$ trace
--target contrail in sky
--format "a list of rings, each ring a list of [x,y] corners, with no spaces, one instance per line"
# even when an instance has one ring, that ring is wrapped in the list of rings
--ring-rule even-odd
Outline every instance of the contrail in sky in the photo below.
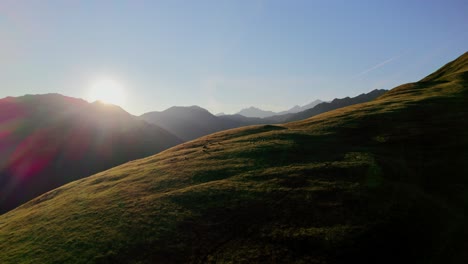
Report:
[[[382,62],[370,68],[363,71],[355,76],[356,77],[358,77],[368,73],[383,66],[388,63],[400,57],[400,55],[393,57]]]

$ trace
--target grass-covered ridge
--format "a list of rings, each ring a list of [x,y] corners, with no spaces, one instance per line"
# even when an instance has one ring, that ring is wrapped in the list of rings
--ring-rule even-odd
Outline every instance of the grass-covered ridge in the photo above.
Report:
[[[466,73],[468,53],[456,61],[457,78],[443,78],[452,74],[451,70],[442,68],[443,75],[416,83],[400,86],[374,101],[333,111],[302,121],[281,125],[247,127],[214,134],[180,145],[154,156],[134,161],[58,188],[0,217],[0,263],[179,263],[183,262],[204,263],[216,262],[237,263],[328,263],[353,262],[398,263],[402,262],[429,263],[461,263],[467,260],[468,233],[466,212],[468,208],[468,81]]]

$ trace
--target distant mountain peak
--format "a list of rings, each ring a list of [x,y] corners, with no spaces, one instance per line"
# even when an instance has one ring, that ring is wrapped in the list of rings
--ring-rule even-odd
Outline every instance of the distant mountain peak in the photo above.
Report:
[[[262,109],[252,106],[251,106],[246,109],[256,110],[260,110]]]
[[[141,115],[140,118],[150,123],[155,124],[169,131],[180,138],[187,141],[218,131],[236,127],[236,124],[232,125],[212,114],[207,110],[198,106],[187,106],[183,107],[179,106],[175,106],[160,112],[151,112]]]
[[[187,115],[195,114],[199,114],[213,116],[209,111],[201,107],[196,105],[191,105],[193,106],[173,106],[159,113],[177,113]],[[159,112],[155,112],[153,113],[157,113]]]
[[[279,115],[292,114],[301,112],[314,107],[324,101],[317,99],[303,106],[297,105],[296,105],[289,109],[284,111],[278,112],[269,111],[260,109],[260,108],[253,106],[248,107],[243,109],[233,115],[241,115],[245,117],[258,118],[265,118]]]
[[[255,117],[262,118],[271,116],[276,115],[276,113],[272,111],[268,111],[252,106],[250,106],[250,107],[242,109],[242,110],[235,114],[239,114],[246,117]]]
[[[297,105],[294,106],[286,111],[278,112],[277,115],[292,114],[301,112],[314,107],[324,101],[320,100],[317,99],[303,106]]]

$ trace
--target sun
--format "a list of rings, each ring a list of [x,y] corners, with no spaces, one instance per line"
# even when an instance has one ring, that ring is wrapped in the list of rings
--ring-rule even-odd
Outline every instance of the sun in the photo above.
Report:
[[[110,79],[103,79],[97,81],[91,85],[88,97],[92,102],[96,101],[100,101],[109,104],[113,104],[121,106],[125,103],[125,96],[124,89],[122,84],[114,80]]]

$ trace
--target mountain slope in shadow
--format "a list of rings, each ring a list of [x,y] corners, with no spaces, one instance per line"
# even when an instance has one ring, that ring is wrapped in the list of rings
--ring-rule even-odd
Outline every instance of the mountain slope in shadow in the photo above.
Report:
[[[115,166],[131,160],[151,155],[182,142],[177,137],[158,127],[138,120],[117,106],[96,102],[91,104],[86,101],[56,94],[28,95],[20,97],[9,97],[0,100],[0,214],[43,193],[66,183]]]

